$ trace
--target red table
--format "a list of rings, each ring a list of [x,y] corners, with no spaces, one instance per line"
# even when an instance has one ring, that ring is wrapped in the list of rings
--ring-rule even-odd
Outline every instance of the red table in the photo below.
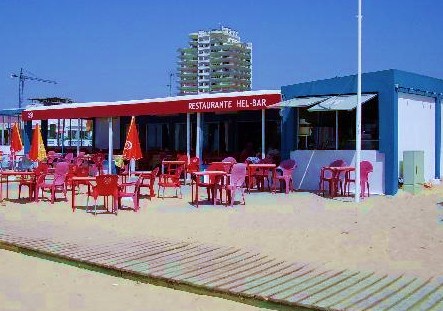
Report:
[[[343,172],[346,175],[353,171],[355,171],[355,168],[350,166],[344,166],[340,167],[325,167],[325,169],[331,170],[332,174],[332,191],[330,191],[331,197],[335,197],[338,196],[338,184],[340,180],[340,176]]]
[[[29,176],[35,179],[35,172],[30,171],[32,172],[16,171],[9,170],[7,171],[0,171],[0,200],[3,200],[3,187],[4,179],[6,182],[6,198],[8,198],[9,190],[9,176],[16,176],[20,177]]]
[[[86,182],[96,181],[96,177],[88,176],[83,177],[73,176],[71,180],[71,185],[72,195],[71,199],[72,207],[73,212],[75,212],[75,186],[79,184],[81,182],[83,182],[88,181]]]
[[[272,174],[272,181],[276,175],[276,164],[268,164],[262,163],[264,164],[248,164],[247,168],[248,172],[248,182],[247,187],[248,193],[250,190],[252,185],[254,174],[252,173],[258,170],[262,172],[261,176],[264,176],[264,171],[270,171]],[[261,191],[264,191],[264,179],[262,184]]]
[[[219,178],[224,177],[228,175],[228,173],[224,171],[201,171],[199,172],[194,172],[193,174],[196,178],[195,177],[196,183],[196,192],[195,201],[197,209],[198,207],[198,198],[199,198],[198,194],[198,190],[200,183],[200,177],[205,176],[209,176],[209,178],[213,177],[217,178],[218,176]],[[191,182],[191,200],[194,204],[193,197],[193,187]],[[215,198],[215,191],[213,191],[213,199],[214,205],[216,201]]]

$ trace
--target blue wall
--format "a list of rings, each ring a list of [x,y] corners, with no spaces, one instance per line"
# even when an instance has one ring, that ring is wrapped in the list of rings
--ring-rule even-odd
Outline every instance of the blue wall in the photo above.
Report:
[[[392,69],[371,73],[366,73],[362,75],[362,93],[377,93],[379,106],[379,151],[385,154],[385,194],[395,194],[398,189],[398,92],[399,88],[430,91],[435,93],[428,93],[424,96],[431,96],[436,97],[436,102],[440,103],[440,96],[437,95],[443,92],[443,80],[429,77],[407,72]],[[281,88],[283,98],[286,100],[297,97],[350,94],[357,92],[357,76],[354,75],[284,86]],[[287,152],[294,149],[294,145],[290,145],[291,142],[287,135],[283,135],[283,133],[288,132],[295,133],[296,129],[294,129],[296,122],[293,120],[289,122],[282,122],[282,156],[288,156]],[[440,144],[441,130],[440,105],[437,105],[436,112],[436,176],[440,171]]]

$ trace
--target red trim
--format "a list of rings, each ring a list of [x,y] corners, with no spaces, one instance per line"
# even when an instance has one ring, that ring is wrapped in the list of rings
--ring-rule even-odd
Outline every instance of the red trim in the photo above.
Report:
[[[191,99],[162,102],[152,102],[108,105],[104,106],[75,107],[71,108],[53,109],[49,108],[44,110],[26,110],[22,112],[22,119],[25,121],[33,120],[82,118],[105,117],[152,115],[162,115],[193,112],[225,112],[247,110],[258,110],[266,108],[281,101],[281,94],[262,94],[260,95],[249,95],[233,97],[223,97],[211,98]]]

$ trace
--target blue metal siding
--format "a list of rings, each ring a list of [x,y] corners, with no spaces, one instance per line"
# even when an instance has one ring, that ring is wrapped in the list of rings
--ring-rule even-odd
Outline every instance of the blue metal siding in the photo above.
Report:
[[[398,189],[398,94],[396,90],[396,86],[434,92],[426,96],[431,96],[435,97],[439,94],[443,93],[443,80],[407,72],[392,69],[370,73],[366,73],[362,75],[362,93],[377,93],[379,106],[379,151],[385,154],[385,194],[395,194]],[[357,83],[357,79],[356,75],[348,76],[284,86],[281,88],[284,99],[290,99],[296,97],[346,94],[356,93]],[[436,110],[436,175],[440,174],[441,122],[441,108],[439,103]],[[283,145],[288,143],[287,139],[284,139],[282,134],[282,150],[286,150],[289,147]]]

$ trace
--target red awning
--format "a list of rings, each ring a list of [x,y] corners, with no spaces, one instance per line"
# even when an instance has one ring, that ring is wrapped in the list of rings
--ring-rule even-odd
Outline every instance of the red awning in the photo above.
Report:
[[[113,102],[101,102],[83,103],[65,104],[50,106],[40,106],[25,109],[22,113],[22,117],[24,121],[34,120],[57,119],[108,117],[149,115],[164,115],[182,113],[207,112],[226,112],[248,110],[257,110],[264,109],[281,101],[281,96],[280,91],[249,91],[245,92],[240,92],[198,95],[180,96],[163,98],[140,100]]]

